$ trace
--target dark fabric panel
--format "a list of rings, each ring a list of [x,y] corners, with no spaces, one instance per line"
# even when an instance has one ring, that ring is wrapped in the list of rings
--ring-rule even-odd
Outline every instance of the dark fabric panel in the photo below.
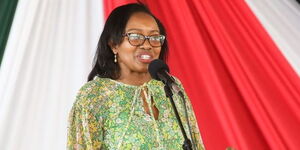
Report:
[[[15,11],[18,1],[19,0],[1,0],[0,3],[0,66],[1,64],[5,48],[9,33],[12,23]]]

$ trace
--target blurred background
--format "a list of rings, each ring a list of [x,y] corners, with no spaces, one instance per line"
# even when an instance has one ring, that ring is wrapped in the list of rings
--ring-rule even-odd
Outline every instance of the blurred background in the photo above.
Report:
[[[300,5],[298,0],[158,0],[140,0],[160,19],[167,29],[167,37],[170,47],[170,52],[168,63],[171,69],[171,73],[181,80],[193,105],[206,149],[216,150],[230,148],[246,150],[265,150],[269,149],[296,150],[300,148],[300,78]],[[106,17],[115,7],[128,3],[137,2],[132,0],[0,0],[0,139],[0,150],[61,150],[66,149],[68,114],[71,108],[78,90],[87,80],[87,76],[92,67],[94,54]]]

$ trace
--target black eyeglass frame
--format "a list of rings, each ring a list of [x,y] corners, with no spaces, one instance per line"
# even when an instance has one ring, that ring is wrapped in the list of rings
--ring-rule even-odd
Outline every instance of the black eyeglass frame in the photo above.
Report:
[[[152,47],[161,47],[163,45],[165,38],[165,36],[163,35],[155,35],[155,36],[159,36],[161,38],[160,41],[161,45],[159,46],[153,46],[149,40],[151,37],[154,37],[150,35],[151,36],[146,36],[142,34],[134,33],[125,33],[123,34],[124,38],[126,35],[128,38],[129,43],[133,46],[139,46],[144,44],[147,39],[149,43]],[[131,43],[130,38],[129,39],[130,34],[135,34],[143,36],[144,38],[143,42],[141,44],[135,45]]]

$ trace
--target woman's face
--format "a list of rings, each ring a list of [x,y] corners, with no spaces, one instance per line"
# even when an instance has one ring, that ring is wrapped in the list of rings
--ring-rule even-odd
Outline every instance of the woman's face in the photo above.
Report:
[[[123,41],[118,45],[112,48],[114,53],[116,54],[117,52],[117,60],[120,66],[121,72],[121,77],[123,71],[131,73],[133,72],[140,73],[147,73],[148,71],[148,66],[151,61],[155,59],[158,59],[161,51],[161,47],[153,47],[146,38],[145,42],[141,45],[137,46],[132,46],[134,45],[130,44],[127,36],[124,36]],[[132,34],[138,34],[146,36],[150,36],[159,35],[159,29],[157,24],[154,18],[151,16],[145,13],[139,12],[140,13],[135,13],[130,17],[128,21],[125,29],[125,33]]]

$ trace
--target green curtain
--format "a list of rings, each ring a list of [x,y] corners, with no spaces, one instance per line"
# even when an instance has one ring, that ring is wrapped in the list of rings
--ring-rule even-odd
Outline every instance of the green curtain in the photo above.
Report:
[[[1,65],[2,60],[5,49],[5,48],[9,34],[9,33],[12,23],[15,11],[18,1],[19,0],[0,0],[0,65]]]

